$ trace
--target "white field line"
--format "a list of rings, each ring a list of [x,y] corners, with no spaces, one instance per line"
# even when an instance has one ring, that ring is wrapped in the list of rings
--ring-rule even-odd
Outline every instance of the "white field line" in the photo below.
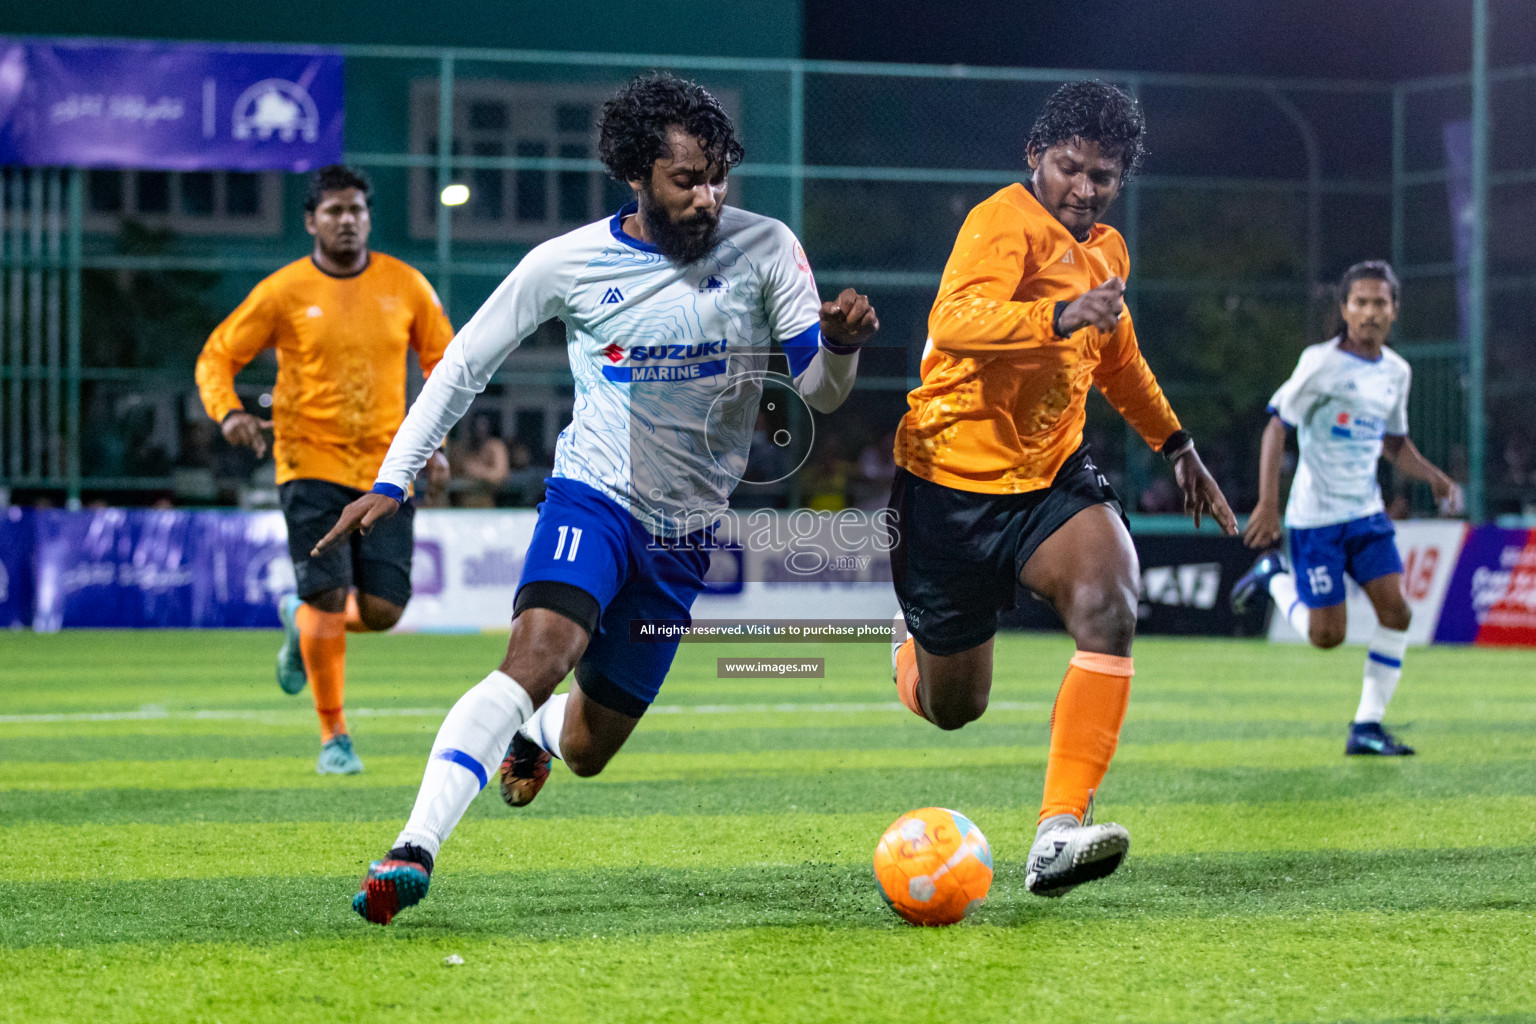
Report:
[[[230,709],[226,710],[173,711],[157,707],[146,707],[132,711],[22,714],[0,715],[0,724],[14,724],[156,720],[213,720],[262,721],[309,715],[308,711]],[[702,715],[784,713],[828,714],[906,711],[901,703],[893,701],[861,703],[818,703],[655,705],[648,710],[648,715]],[[439,708],[347,708],[347,715],[357,717],[404,717],[443,718],[450,709]],[[988,708],[1007,711],[1034,711],[1047,709],[1049,705],[1043,702],[992,701]]]

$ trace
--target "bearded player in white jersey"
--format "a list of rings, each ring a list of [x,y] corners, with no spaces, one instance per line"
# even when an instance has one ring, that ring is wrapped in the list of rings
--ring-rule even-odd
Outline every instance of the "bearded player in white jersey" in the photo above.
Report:
[[[1292,568],[1287,569],[1278,550],[1266,550],[1233,588],[1233,606],[1241,611],[1255,595],[1266,590],[1297,632],[1321,649],[1342,644],[1347,630],[1345,575],[1353,579],[1370,599],[1378,622],[1367,650],[1361,699],[1346,742],[1345,755],[1410,755],[1415,752],[1384,729],[1381,721],[1401,675],[1411,614],[1402,589],[1403,568],[1377,480],[1377,463],[1383,454],[1403,475],[1429,483],[1443,514],[1460,514],[1463,490],[1444,473],[1425,459],[1408,437],[1407,407],[1411,373],[1408,362],[1385,346],[1398,311],[1399,283],[1388,263],[1370,260],[1348,268],[1339,289],[1344,329],[1338,337],[1305,349],[1291,378],[1272,397],[1260,457],[1260,496],[1243,536],[1249,547],[1271,549],[1280,539],[1279,482],[1287,429],[1296,429],[1300,458],[1285,513]]]
[[[507,655],[499,667],[457,701],[438,732],[410,818],[386,857],[372,863],[352,907],[368,921],[383,924],[425,895],[438,851],[476,795],[499,769],[504,799],[517,806],[532,800],[556,755],[578,776],[596,775],[619,750],[655,697],[675,654],[676,642],[631,642],[632,620],[685,625],[709,564],[710,523],[742,476],[773,342],[786,354],[796,392],[817,412],[832,412],[852,389],[860,348],[879,328],[867,298],[847,288],[835,302],[821,303],[803,250],[788,227],[777,221],[724,205],[728,173],[744,155],[719,101],[694,83],[655,73],[636,78],[602,108],[599,150],[608,173],[632,187],[636,200],[613,216],[539,245],[526,256],[454,339],[393,441],[372,492],[349,505],[317,551],[394,513],[408,499],[406,487],[511,351],[543,322],[556,316],[565,324],[576,395],[572,423],[559,438],[553,474],[527,553],[515,603]],[[574,670],[570,692],[552,698],[555,687]]]

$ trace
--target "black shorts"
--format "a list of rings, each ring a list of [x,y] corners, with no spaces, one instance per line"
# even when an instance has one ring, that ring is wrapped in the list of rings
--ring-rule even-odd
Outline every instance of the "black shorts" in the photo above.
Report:
[[[1023,567],[1041,543],[1084,508],[1105,503],[1124,519],[1119,498],[1092,461],[1084,445],[1066,460],[1049,488],[1017,494],[992,494],[965,491],[934,483],[898,468],[890,503],[893,514],[891,564],[895,590],[910,631],[925,650],[936,655],[951,655],[980,645],[995,634],[1000,611],[1013,607]]]
[[[361,592],[404,607],[412,596],[411,569],[414,546],[413,523],[415,508],[408,498],[394,515],[378,522],[368,534],[353,533],[347,542],[341,543],[318,557],[310,557],[311,548],[335,525],[344,507],[365,492],[319,479],[297,479],[280,485],[279,495],[287,527],[290,556],[294,566],[298,597],[306,600],[326,590],[355,588]]]

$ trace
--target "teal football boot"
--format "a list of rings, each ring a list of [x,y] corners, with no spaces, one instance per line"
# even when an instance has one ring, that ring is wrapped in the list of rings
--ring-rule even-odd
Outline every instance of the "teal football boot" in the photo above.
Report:
[[[349,735],[343,733],[339,733],[323,745],[317,762],[316,771],[321,774],[356,774],[364,771],[364,765],[354,751]]]
[[[281,601],[279,609],[284,631],[284,642],[277,653],[276,672],[278,685],[286,694],[295,695],[303,691],[307,684],[307,676],[302,657],[299,632],[296,620],[296,614],[301,602],[295,594],[289,594]]]

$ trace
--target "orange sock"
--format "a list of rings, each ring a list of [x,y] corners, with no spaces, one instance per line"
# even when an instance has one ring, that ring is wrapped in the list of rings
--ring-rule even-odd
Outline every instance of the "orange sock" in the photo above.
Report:
[[[1072,658],[1052,711],[1050,744],[1040,820],[1066,813],[1083,820],[1092,793],[1099,787],[1115,751],[1128,704],[1133,658],[1078,651]]]
[[[346,632],[356,633],[363,632],[370,632],[369,628],[362,622],[356,592],[354,591],[348,594],[345,611],[345,624]]]
[[[297,609],[296,620],[300,635],[300,646],[321,727],[322,741],[329,741],[335,734],[348,732],[343,710],[344,704],[346,633],[346,614],[342,612],[327,613],[305,603]]]
[[[920,704],[917,693],[919,674],[915,652],[915,641],[909,636],[898,649],[896,663],[896,681],[898,696],[902,704],[926,721],[928,719]]]

